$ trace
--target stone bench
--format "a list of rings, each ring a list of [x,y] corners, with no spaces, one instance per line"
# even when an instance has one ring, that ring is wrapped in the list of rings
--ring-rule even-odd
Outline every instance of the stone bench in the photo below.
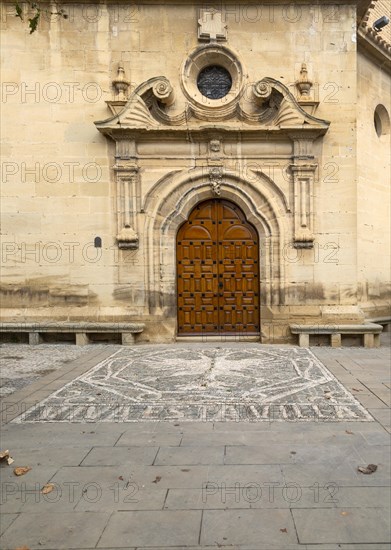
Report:
[[[34,345],[41,343],[41,334],[46,333],[68,333],[75,334],[76,340],[76,345],[85,345],[91,342],[88,334],[117,333],[121,333],[121,345],[132,345],[135,341],[136,335],[142,333],[145,327],[144,323],[127,323],[115,322],[111,323],[105,322],[46,322],[19,322],[6,322],[0,323],[0,333],[28,333],[29,344]]]
[[[378,317],[374,318],[368,319],[365,322],[378,324],[383,326],[383,332],[390,332],[391,330],[391,315],[389,316]]]
[[[319,324],[315,325],[307,325],[291,324],[290,329],[292,334],[299,335],[299,347],[309,347],[309,339],[310,335],[330,335],[330,343],[331,347],[341,347],[342,343],[342,335],[359,335],[363,336],[364,347],[371,348],[380,346],[380,334],[384,328],[380,324],[370,323],[360,325],[339,325],[327,324],[323,325]]]

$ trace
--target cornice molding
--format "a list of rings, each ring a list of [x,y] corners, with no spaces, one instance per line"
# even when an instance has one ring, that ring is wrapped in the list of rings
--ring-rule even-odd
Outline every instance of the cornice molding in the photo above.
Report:
[[[377,62],[379,62],[380,67],[388,73],[391,74],[391,46],[374,30],[365,26],[360,26],[357,31],[357,37],[358,51],[369,56]]]
[[[212,117],[210,107],[203,109],[198,105],[189,103],[182,113],[174,115],[170,114],[168,107],[173,96],[173,89],[167,78],[159,76],[142,83],[132,94],[121,112],[113,117],[95,123],[98,130],[103,134],[115,140],[138,134],[155,134],[163,132],[175,135],[191,132],[197,133],[215,129],[230,132],[237,132],[249,134],[256,132],[270,135],[294,133],[304,135],[319,136],[327,133],[329,122],[311,115],[306,112],[286,86],[273,78],[264,78],[253,85],[255,91],[264,87],[269,89],[269,94],[261,101],[257,94],[253,92],[253,111],[249,114],[241,103],[242,97],[238,96],[229,112],[222,106],[215,106]],[[164,94],[159,93],[163,89]]]

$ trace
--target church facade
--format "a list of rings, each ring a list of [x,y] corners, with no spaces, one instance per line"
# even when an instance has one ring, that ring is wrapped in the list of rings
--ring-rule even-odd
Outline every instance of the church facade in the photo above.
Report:
[[[2,318],[7,321],[140,321],[146,324],[138,342],[163,342],[202,336],[259,340],[266,343],[294,341],[289,324],[361,324],[365,319],[390,314],[390,142],[391,52],[389,26],[376,32],[372,22],[388,12],[386,2],[337,1],[333,3],[227,2],[211,5],[146,1],[142,3],[72,2],[63,5],[67,18],[43,11],[36,32],[30,35],[25,25],[13,16],[13,4],[2,4],[3,46],[3,148]]]

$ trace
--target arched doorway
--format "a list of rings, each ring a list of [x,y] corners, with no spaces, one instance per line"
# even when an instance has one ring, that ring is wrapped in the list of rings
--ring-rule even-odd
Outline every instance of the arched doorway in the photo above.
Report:
[[[242,210],[232,202],[222,199],[213,199],[199,203],[191,212],[188,219],[180,228],[177,235],[177,285],[178,335],[235,334],[259,335],[259,247],[257,230],[248,223]]]

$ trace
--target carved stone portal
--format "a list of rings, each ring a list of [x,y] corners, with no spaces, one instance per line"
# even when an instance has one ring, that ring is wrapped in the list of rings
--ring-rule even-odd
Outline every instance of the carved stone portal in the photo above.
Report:
[[[239,61],[235,65],[237,73],[233,69],[235,57],[225,46],[213,45],[213,53],[219,50],[220,58],[226,60],[232,76],[234,92],[225,104],[220,100],[204,98],[206,104],[199,100],[196,92],[197,72],[194,58],[190,59],[188,69],[193,88],[184,86],[183,91],[187,93],[188,101],[183,112],[174,112],[168,108],[175,100],[172,86],[168,79],[162,76],[150,79],[136,88],[120,113],[110,119],[96,123],[98,130],[116,142],[116,163],[114,167],[117,185],[117,216],[118,222],[117,237],[118,247],[134,249],[139,247],[138,214],[141,210],[141,185],[139,179],[138,162],[145,162],[139,154],[138,144],[158,142],[168,137],[174,143],[187,142],[190,134],[196,141],[205,142],[207,158],[209,188],[215,197],[223,196],[226,191],[226,182],[227,154],[222,145],[222,135],[216,133],[216,121],[228,126],[234,137],[240,139],[242,143],[275,139],[292,143],[292,153],[290,165],[292,203],[285,206],[290,214],[291,233],[295,248],[312,248],[314,241],[314,195],[315,175],[318,165],[314,153],[313,142],[328,131],[329,123],[307,113],[284,84],[268,77],[254,83],[252,91],[255,108],[251,111],[239,92],[241,88],[241,73]],[[203,54],[211,48],[207,46],[195,52],[204,64]],[[277,188],[279,195],[284,196],[284,191]],[[265,211],[272,206],[264,204]],[[268,185],[276,185],[275,181]]]

